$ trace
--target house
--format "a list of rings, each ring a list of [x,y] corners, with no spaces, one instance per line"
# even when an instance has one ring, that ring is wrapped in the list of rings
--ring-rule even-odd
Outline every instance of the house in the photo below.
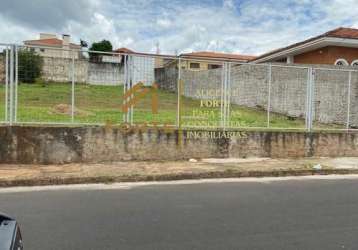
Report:
[[[224,62],[234,62],[239,64],[246,63],[255,58],[254,56],[235,54],[216,52],[206,51],[197,52],[187,53],[180,54],[180,69],[184,70],[195,71],[203,71],[215,69],[222,67]],[[179,62],[178,58],[173,58],[169,57],[162,60],[163,61],[162,67],[156,69],[156,78],[164,79],[166,75],[170,74],[173,77],[178,69]]]
[[[222,61],[233,61],[239,63],[245,63],[256,58],[254,56],[235,54],[223,53],[215,52],[204,51],[200,52],[185,53],[180,55],[181,59],[181,69],[191,70],[193,71],[208,70],[222,67]]]
[[[311,64],[321,64],[345,66],[358,66],[358,29],[346,28],[341,27],[327,32],[323,34],[295,44],[266,53],[250,61],[256,63],[278,62],[282,63]]]
[[[72,58],[71,49],[76,51],[74,54],[75,59],[79,58],[81,46],[77,44],[71,43],[71,36],[66,34],[62,35],[62,40],[57,38],[58,37],[54,34],[40,33],[39,39],[35,40],[28,40],[24,41],[24,45],[30,47],[30,49],[37,52],[41,56],[45,57],[68,58]]]

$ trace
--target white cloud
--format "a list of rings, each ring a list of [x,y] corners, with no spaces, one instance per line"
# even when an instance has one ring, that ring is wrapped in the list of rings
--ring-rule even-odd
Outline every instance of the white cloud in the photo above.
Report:
[[[231,9],[235,9],[235,5],[233,0],[223,0],[223,7],[226,8]]]
[[[0,15],[0,27],[1,33],[0,38],[0,43],[19,43],[23,41],[23,40],[27,40],[36,38],[33,33],[35,33],[33,31],[19,25],[13,25],[6,19]]]
[[[157,20],[157,25],[161,28],[165,28],[165,29],[170,27],[172,24],[172,22],[168,19],[161,19],[161,18]]]

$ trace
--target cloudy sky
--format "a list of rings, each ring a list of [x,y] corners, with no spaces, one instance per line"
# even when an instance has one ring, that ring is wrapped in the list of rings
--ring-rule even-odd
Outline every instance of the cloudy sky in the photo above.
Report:
[[[71,34],[73,42],[77,42],[81,39],[91,42],[106,39],[110,40],[115,48],[122,47],[127,47],[140,52],[154,52],[158,42],[162,53],[170,54],[184,52],[207,50],[256,55],[327,31],[341,26],[358,28],[358,0],[167,0],[27,0],[2,0],[0,12],[0,42],[20,43],[24,40],[36,39],[39,32],[48,32],[60,34],[66,33]]]

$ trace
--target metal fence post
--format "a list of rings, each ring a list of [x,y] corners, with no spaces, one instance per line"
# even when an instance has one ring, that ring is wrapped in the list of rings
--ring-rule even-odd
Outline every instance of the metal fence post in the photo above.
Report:
[[[130,57],[130,74],[129,89],[131,89],[133,88],[133,84],[136,84],[132,82],[135,80],[134,79],[134,62],[132,54]],[[130,121],[130,124],[133,125],[134,108],[133,104],[132,106],[131,104],[129,117]],[[130,98],[132,100],[134,97],[133,93]]]
[[[181,59],[179,56],[178,61],[178,71],[177,88],[177,120],[176,122],[178,130],[180,127],[181,129],[181,92],[182,88],[181,84]]]
[[[72,75],[71,79],[72,83],[71,90],[71,120],[72,124],[74,122],[75,108],[75,61],[74,52],[73,50],[71,51],[72,55]]]
[[[226,105],[227,97],[226,99],[227,89],[227,64],[225,61],[224,74],[224,82],[223,99],[224,100],[223,107],[224,105],[223,114],[223,129],[225,129],[226,125]]]
[[[123,93],[122,95],[124,96],[127,90],[128,75],[127,72],[127,59],[128,59],[127,55],[123,55],[124,59],[124,80],[123,89]],[[123,119],[123,122],[126,123],[127,121],[127,115],[124,111],[122,115]],[[123,107],[126,103],[126,101],[123,97],[122,103]]]
[[[5,52],[5,122],[8,122],[9,120],[8,114],[9,104],[9,49],[10,48],[6,47]]]
[[[310,100],[311,106],[311,113],[310,126],[310,130],[311,132],[314,128],[315,109],[315,85],[316,73],[317,73],[316,69],[313,68],[312,71],[312,76],[311,93],[311,102]]]
[[[312,68],[308,68],[307,76],[306,91],[306,110],[305,126],[307,131],[310,131],[310,125],[311,109],[311,100],[311,86],[312,72]]]
[[[220,126],[223,127],[224,125],[224,94],[225,70],[225,61],[222,65],[221,74],[221,83],[220,100]]]
[[[15,45],[11,45],[10,56],[10,82],[9,105],[9,115],[10,119],[9,120],[11,126],[13,123],[13,112],[14,106],[13,108],[14,98],[14,70],[15,72],[14,65],[14,49]]]
[[[226,129],[227,123],[228,109],[227,104],[228,106],[228,83],[229,77],[230,77],[228,72],[229,70],[229,66],[228,62],[225,62],[224,65],[224,79],[223,94],[222,92],[223,98],[223,102],[224,100],[223,107],[223,116],[222,114],[223,120],[223,124],[222,122],[223,129]]]
[[[19,46],[15,45],[15,76],[14,93],[14,120],[15,124],[17,121],[17,117],[18,99],[18,73],[19,69],[18,58],[18,47]]]
[[[270,126],[270,117],[271,101],[271,93],[272,77],[272,66],[271,62],[268,66],[268,95],[267,112],[267,128],[271,127]]]
[[[308,132],[309,129],[310,110],[310,94],[311,76],[311,68],[307,68],[307,74],[306,91],[306,102],[305,119],[305,128]]]
[[[314,111],[313,113],[314,105],[314,91],[315,71],[311,66],[308,70],[307,92],[307,101],[306,120],[306,128],[308,132],[311,132],[313,127],[313,121]]]
[[[230,115],[231,97],[231,65],[232,67],[231,62],[228,63],[227,74],[227,103],[226,110],[227,108],[226,120],[225,125],[230,127]]]
[[[352,75],[352,71],[349,71],[348,89],[347,108],[347,121],[346,128],[348,132],[350,125],[350,112],[351,96],[351,87]]]
[[[131,73],[131,56],[130,56],[127,54],[125,54],[125,74],[124,93],[124,97],[126,92],[127,93],[131,88],[131,78],[132,80]],[[129,107],[127,111],[128,112],[123,113],[124,121],[125,123],[129,123],[130,122],[132,107]],[[127,103],[128,99],[132,98],[131,96],[124,99],[123,100],[123,105],[125,105]]]

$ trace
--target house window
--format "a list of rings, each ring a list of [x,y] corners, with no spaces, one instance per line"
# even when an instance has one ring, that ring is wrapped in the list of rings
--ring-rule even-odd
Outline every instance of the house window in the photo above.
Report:
[[[200,67],[200,63],[190,63],[190,68],[193,69],[199,69]]]
[[[354,60],[351,65],[355,67],[358,67],[358,59],[356,60]]]
[[[208,68],[209,70],[212,69],[216,69],[221,67],[221,65],[212,64],[208,64]]]
[[[276,62],[281,63],[287,63],[287,57],[286,57],[284,58],[283,58],[276,60]]]
[[[338,59],[337,61],[336,59],[335,65],[340,66],[348,66],[349,64],[347,60],[343,59]]]

